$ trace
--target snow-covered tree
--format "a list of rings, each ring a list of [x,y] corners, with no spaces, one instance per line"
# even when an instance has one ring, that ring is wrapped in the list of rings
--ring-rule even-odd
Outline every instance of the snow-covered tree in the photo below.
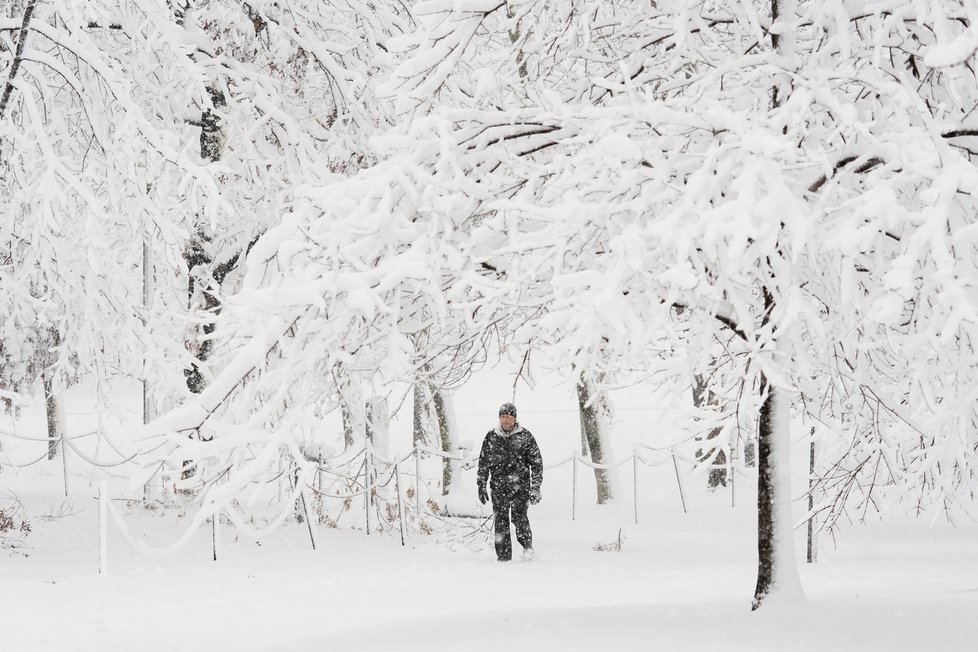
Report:
[[[384,65],[384,42],[409,23],[401,4],[375,5],[369,12],[358,6],[291,3],[287,10],[273,2],[169,2],[162,0],[102,0],[87,3],[42,0],[7,4],[11,14],[0,23],[0,69],[4,77],[0,151],[3,173],[3,261],[0,296],[6,316],[0,346],[4,390],[28,390],[41,377],[55,418],[58,392],[82,374],[102,378],[121,374],[153,379],[145,400],[147,414],[169,394],[179,393],[188,369],[188,389],[200,389],[210,373],[204,361],[214,352],[214,315],[221,307],[222,284],[239,265],[254,238],[291,208],[295,186],[364,165],[371,130],[384,120],[384,103],[376,101],[370,86],[374,71]]]
[[[755,602],[801,592],[793,556],[788,452],[791,412],[820,405],[845,487],[949,507],[969,496],[975,464],[975,377],[974,166],[970,160],[968,115],[976,95],[966,12],[954,1],[849,10],[830,2],[705,4],[627,2],[419,2],[417,32],[390,45],[405,57],[384,88],[395,94],[401,121],[376,143],[378,163],[350,177],[339,175],[297,190],[294,210],[254,245],[243,290],[226,304],[226,345],[239,354],[198,399],[154,424],[147,434],[208,428],[216,435],[213,444],[179,442],[170,453],[208,460],[207,483],[231,465],[248,470],[205,494],[205,512],[269,473],[281,447],[295,449],[307,424],[303,397],[337,395],[329,369],[355,369],[372,388],[417,377],[426,356],[417,346],[418,314],[452,346],[505,327],[505,340],[540,351],[571,380],[602,377],[611,385],[643,381],[689,384],[689,376],[710,369],[710,389],[738,410],[730,428],[759,426],[758,571]],[[851,490],[836,493],[843,506]]]
[[[971,245],[951,247],[945,238],[968,230],[972,176],[966,120],[975,94],[967,14],[958,2],[924,3],[896,11],[868,8],[842,14],[834,4],[818,2],[723,5],[640,7],[638,3],[566,3],[550,10],[539,3],[508,3],[506,18],[498,4],[473,2],[460,7],[432,1],[417,51],[398,72],[403,106],[428,115],[411,123],[416,134],[426,129],[458,158],[466,183],[478,178],[480,211],[512,236],[506,250],[536,301],[545,296],[546,315],[524,329],[569,368],[607,371],[609,358],[619,374],[641,377],[662,369],[660,341],[690,347],[678,329],[704,332],[733,346],[728,372],[747,380],[749,410],[760,421],[759,566],[756,605],[773,589],[794,591],[790,506],[786,474],[790,403],[817,405],[825,385],[846,387],[843,399],[822,404],[856,419],[834,424],[837,432],[855,433],[839,453],[869,472],[857,449],[878,463],[899,450],[908,468],[889,472],[890,483],[927,501],[960,497],[974,466],[974,401],[941,401],[935,388],[970,387],[966,331],[973,327]],[[509,68],[491,101],[478,85],[477,67],[488,62],[494,73]],[[510,17],[532,16],[536,23],[508,30],[517,37],[509,50],[498,27]],[[911,360],[913,373],[891,375],[895,360]],[[927,414],[930,427],[916,425],[905,404]],[[847,409],[854,394],[863,405],[859,412]],[[735,387],[726,374],[718,385]]]
[[[161,188],[182,188],[190,201],[213,195],[213,180],[175,144],[171,129],[180,119],[168,100],[178,101],[187,78],[193,78],[185,44],[166,28],[169,11],[163,2],[110,1],[85,3],[42,0],[7,4],[12,16],[0,25],[0,58],[4,79],[0,125],[0,192],[4,196],[0,237],[4,264],[0,276],[0,300],[5,317],[0,341],[2,385],[26,392],[41,377],[52,416],[57,415],[57,393],[83,373],[105,378],[120,374],[143,375],[144,358],[161,360],[174,352],[165,346],[145,356],[146,344],[166,340],[148,335],[165,331],[165,325],[149,318],[139,288],[142,243],[151,237],[166,244],[179,238],[179,228],[164,211],[168,202],[155,203]],[[51,432],[52,444],[61,434]]]
[[[199,393],[207,382],[206,362],[213,352],[214,318],[221,305],[221,287],[256,237],[292,207],[294,187],[321,179],[323,173],[355,170],[367,161],[367,142],[377,125],[385,122],[385,104],[375,98],[373,76],[383,64],[383,49],[388,38],[406,28],[408,17],[397,3],[380,3],[369,10],[353,3],[328,4],[310,1],[288,3],[211,0],[174,3],[174,20],[195,38],[195,51],[190,55],[206,76],[205,91],[191,108],[202,160],[210,165],[237,219],[215,221],[211,215],[191,215],[191,235],[185,253],[190,304],[202,310],[202,323],[188,341],[196,361],[186,372],[189,391]]]

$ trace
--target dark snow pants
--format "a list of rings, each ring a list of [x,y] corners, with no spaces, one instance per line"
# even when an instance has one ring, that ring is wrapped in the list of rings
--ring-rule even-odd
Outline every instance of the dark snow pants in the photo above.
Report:
[[[521,492],[514,495],[498,495],[494,492],[492,499],[495,524],[495,548],[498,561],[509,561],[512,557],[512,545],[510,529],[511,518],[516,530],[517,541],[525,548],[532,548],[532,534],[528,514],[529,497]]]

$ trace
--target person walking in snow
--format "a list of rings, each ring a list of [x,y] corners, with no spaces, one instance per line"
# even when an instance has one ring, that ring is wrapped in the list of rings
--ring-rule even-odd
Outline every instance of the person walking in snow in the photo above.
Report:
[[[516,407],[511,403],[504,403],[499,409],[497,426],[486,434],[479,457],[477,481],[480,503],[486,504],[491,494],[495,523],[495,548],[498,561],[510,561],[512,557],[512,546],[510,530],[510,520],[515,525],[517,541],[523,546],[523,559],[532,559],[534,554],[530,524],[528,516],[528,505],[540,503],[543,465],[540,450],[532,433],[521,426],[517,420]],[[487,493],[487,481],[491,490]]]

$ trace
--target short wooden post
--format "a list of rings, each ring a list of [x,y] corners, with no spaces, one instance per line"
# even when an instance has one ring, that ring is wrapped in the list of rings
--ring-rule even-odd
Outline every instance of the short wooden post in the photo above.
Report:
[[[400,480],[399,465],[395,463],[394,471],[395,473],[395,488],[397,495],[398,516],[399,518],[401,542],[402,546],[406,545],[405,542],[405,520],[400,485]]]
[[[638,456],[636,451],[633,451],[633,492],[634,514],[634,521],[637,526],[639,521],[638,514]]]
[[[421,452],[419,446],[415,446],[414,454],[415,456],[415,469],[416,473],[415,478],[415,487],[416,511],[420,513],[421,509],[420,507],[421,503],[420,491],[421,479]]]
[[[65,496],[69,496],[69,482],[68,459],[69,447],[66,438],[66,434],[64,430],[64,423],[61,424],[62,431],[61,440],[61,444],[63,464],[63,471]]]
[[[679,493],[681,500],[684,513],[688,513],[683,492],[682,484],[674,451],[672,451],[672,455]]]
[[[364,464],[365,470],[365,494],[366,530],[366,534],[371,534],[371,484],[372,469],[371,448],[369,442],[365,448],[365,460]]]
[[[313,551],[317,549],[317,544],[313,524],[308,507],[306,496],[305,487],[303,486],[300,490],[300,498],[302,507],[309,533],[311,543]]]
[[[736,444],[731,450],[728,459],[728,475],[731,492],[731,508],[735,507],[735,480],[736,472],[734,460],[735,460],[734,455],[736,451]]]
[[[218,530],[218,525],[219,515],[216,513],[211,515],[212,533],[212,560],[216,562],[218,558],[218,541],[219,537]]]

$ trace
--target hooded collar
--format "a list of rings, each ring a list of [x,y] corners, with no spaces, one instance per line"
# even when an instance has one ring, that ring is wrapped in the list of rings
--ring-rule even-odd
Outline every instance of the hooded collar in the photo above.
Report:
[[[502,429],[498,421],[493,431],[498,435],[505,437],[511,436],[523,431],[523,429],[518,421],[515,424],[513,429],[508,433],[502,430]]]

